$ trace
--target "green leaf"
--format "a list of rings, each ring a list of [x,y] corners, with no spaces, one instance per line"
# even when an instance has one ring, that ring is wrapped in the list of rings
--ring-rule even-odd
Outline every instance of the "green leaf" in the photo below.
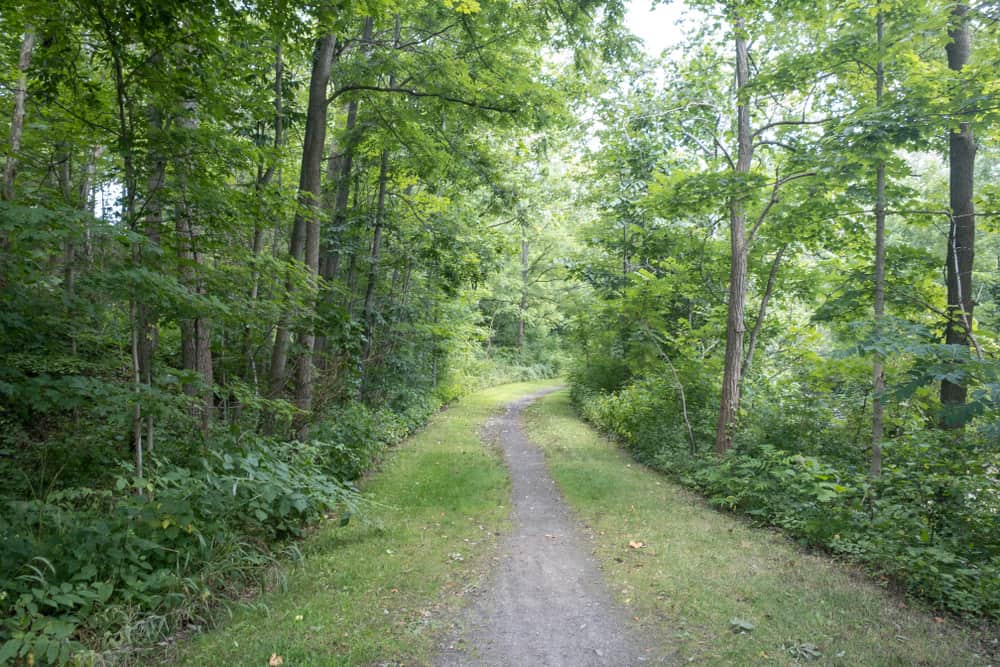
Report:
[[[22,645],[22,640],[18,638],[12,638],[3,644],[0,648],[0,664],[5,664],[16,656]]]

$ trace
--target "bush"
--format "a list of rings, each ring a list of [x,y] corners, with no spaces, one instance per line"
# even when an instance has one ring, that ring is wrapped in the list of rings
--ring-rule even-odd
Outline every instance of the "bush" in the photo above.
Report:
[[[859,455],[844,452],[848,442],[839,425],[817,430],[812,419],[831,408],[800,397],[745,415],[732,453],[720,460],[708,453],[714,408],[702,394],[688,392],[688,410],[699,448],[691,453],[676,394],[665,377],[634,381],[616,393],[600,394],[576,385],[573,393],[584,417],[620,440],[637,458],[704,494],[712,504],[783,529],[801,542],[850,556],[877,571],[895,577],[913,594],[953,613],[1000,618],[1000,487],[995,479],[1000,466],[1000,455],[984,436],[923,430],[885,442],[883,475],[875,480],[870,479]],[[832,435],[834,459],[789,450],[802,444],[802,450],[822,452],[822,438]],[[799,404],[802,412],[786,411],[782,421],[776,412]],[[801,430],[811,430],[803,443]]]
[[[138,613],[145,617],[171,618],[172,628],[190,619],[223,586],[239,584],[240,567],[249,568],[269,561],[267,542],[295,535],[331,511],[352,511],[359,501],[354,487],[336,480],[324,470],[319,450],[311,445],[283,444],[254,439],[228,452],[212,452],[194,469],[153,462],[145,480],[119,476],[113,490],[81,488],[65,489],[42,499],[5,502],[0,525],[0,663],[30,655],[35,662],[61,664],[83,648],[80,639],[90,636],[109,649],[128,631],[124,624]],[[241,562],[233,570],[232,555],[239,554]],[[220,565],[225,565],[225,578],[219,577]]]
[[[387,407],[375,409],[360,403],[351,403],[332,409],[311,430],[311,442],[321,460],[325,472],[338,480],[356,480],[373,466],[381,457],[389,446],[394,445],[425,423],[430,414],[440,406],[431,398],[422,397],[408,401],[400,412]]]

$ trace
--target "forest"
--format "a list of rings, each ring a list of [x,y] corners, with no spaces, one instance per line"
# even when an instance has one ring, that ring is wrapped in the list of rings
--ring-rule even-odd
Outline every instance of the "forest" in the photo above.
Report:
[[[346,526],[371,510],[360,479],[443,406],[478,389],[518,380],[565,377],[577,412],[647,466],[756,525],[775,527],[810,549],[858,564],[936,612],[975,626],[1000,622],[1000,8],[989,0],[663,0],[676,9],[676,43],[655,55],[629,31],[623,0],[313,0],[299,4],[280,0],[0,0],[0,610],[0,664],[133,664],[138,651],[191,626],[209,624],[223,601],[253,594],[267,570],[297,556],[299,541],[325,522]]]

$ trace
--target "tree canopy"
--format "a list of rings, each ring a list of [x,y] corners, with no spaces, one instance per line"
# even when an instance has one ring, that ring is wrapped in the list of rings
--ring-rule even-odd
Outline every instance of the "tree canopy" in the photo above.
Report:
[[[352,483],[391,445],[442,404],[481,384],[568,372],[578,406],[593,422],[619,435],[639,458],[698,488],[714,501],[900,578],[909,590],[952,612],[997,618],[1000,608],[1000,421],[1000,160],[998,156],[1000,35],[994,6],[942,0],[688,0],[683,43],[654,57],[626,30],[621,0],[457,0],[336,2],[128,0],[0,0],[0,133],[4,138],[0,210],[0,519],[0,660],[65,662],[82,651],[113,652],[113,605],[164,615],[213,590],[207,573],[226,545],[286,538],[334,512],[346,521],[364,504]]]

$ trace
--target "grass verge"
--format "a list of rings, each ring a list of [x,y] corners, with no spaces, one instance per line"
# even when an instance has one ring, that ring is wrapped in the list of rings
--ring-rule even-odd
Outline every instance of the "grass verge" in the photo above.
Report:
[[[680,663],[714,665],[793,665],[808,662],[825,665],[906,666],[991,665],[985,636],[941,618],[908,607],[854,569],[802,550],[779,533],[755,528],[745,522],[711,509],[699,498],[634,461],[577,417],[564,390],[540,400],[526,412],[527,434],[545,450],[550,471],[572,508],[593,533],[595,550],[610,586],[636,619],[664,642],[664,652],[675,653]],[[749,632],[740,632],[740,622],[748,623]]]
[[[506,530],[509,507],[509,480],[499,453],[482,445],[478,432],[488,416],[518,396],[552,385],[553,381],[507,385],[472,394],[430,420],[429,425],[391,453],[379,471],[362,484],[367,498],[374,502],[365,521],[339,528],[334,520],[301,545],[304,560],[289,573],[284,589],[265,594],[255,604],[233,606],[231,618],[219,628],[172,648],[171,662],[183,665],[267,665],[273,654],[287,667],[380,664],[426,664],[435,649],[434,641],[452,609],[460,605],[469,586],[479,580],[499,534]]]

